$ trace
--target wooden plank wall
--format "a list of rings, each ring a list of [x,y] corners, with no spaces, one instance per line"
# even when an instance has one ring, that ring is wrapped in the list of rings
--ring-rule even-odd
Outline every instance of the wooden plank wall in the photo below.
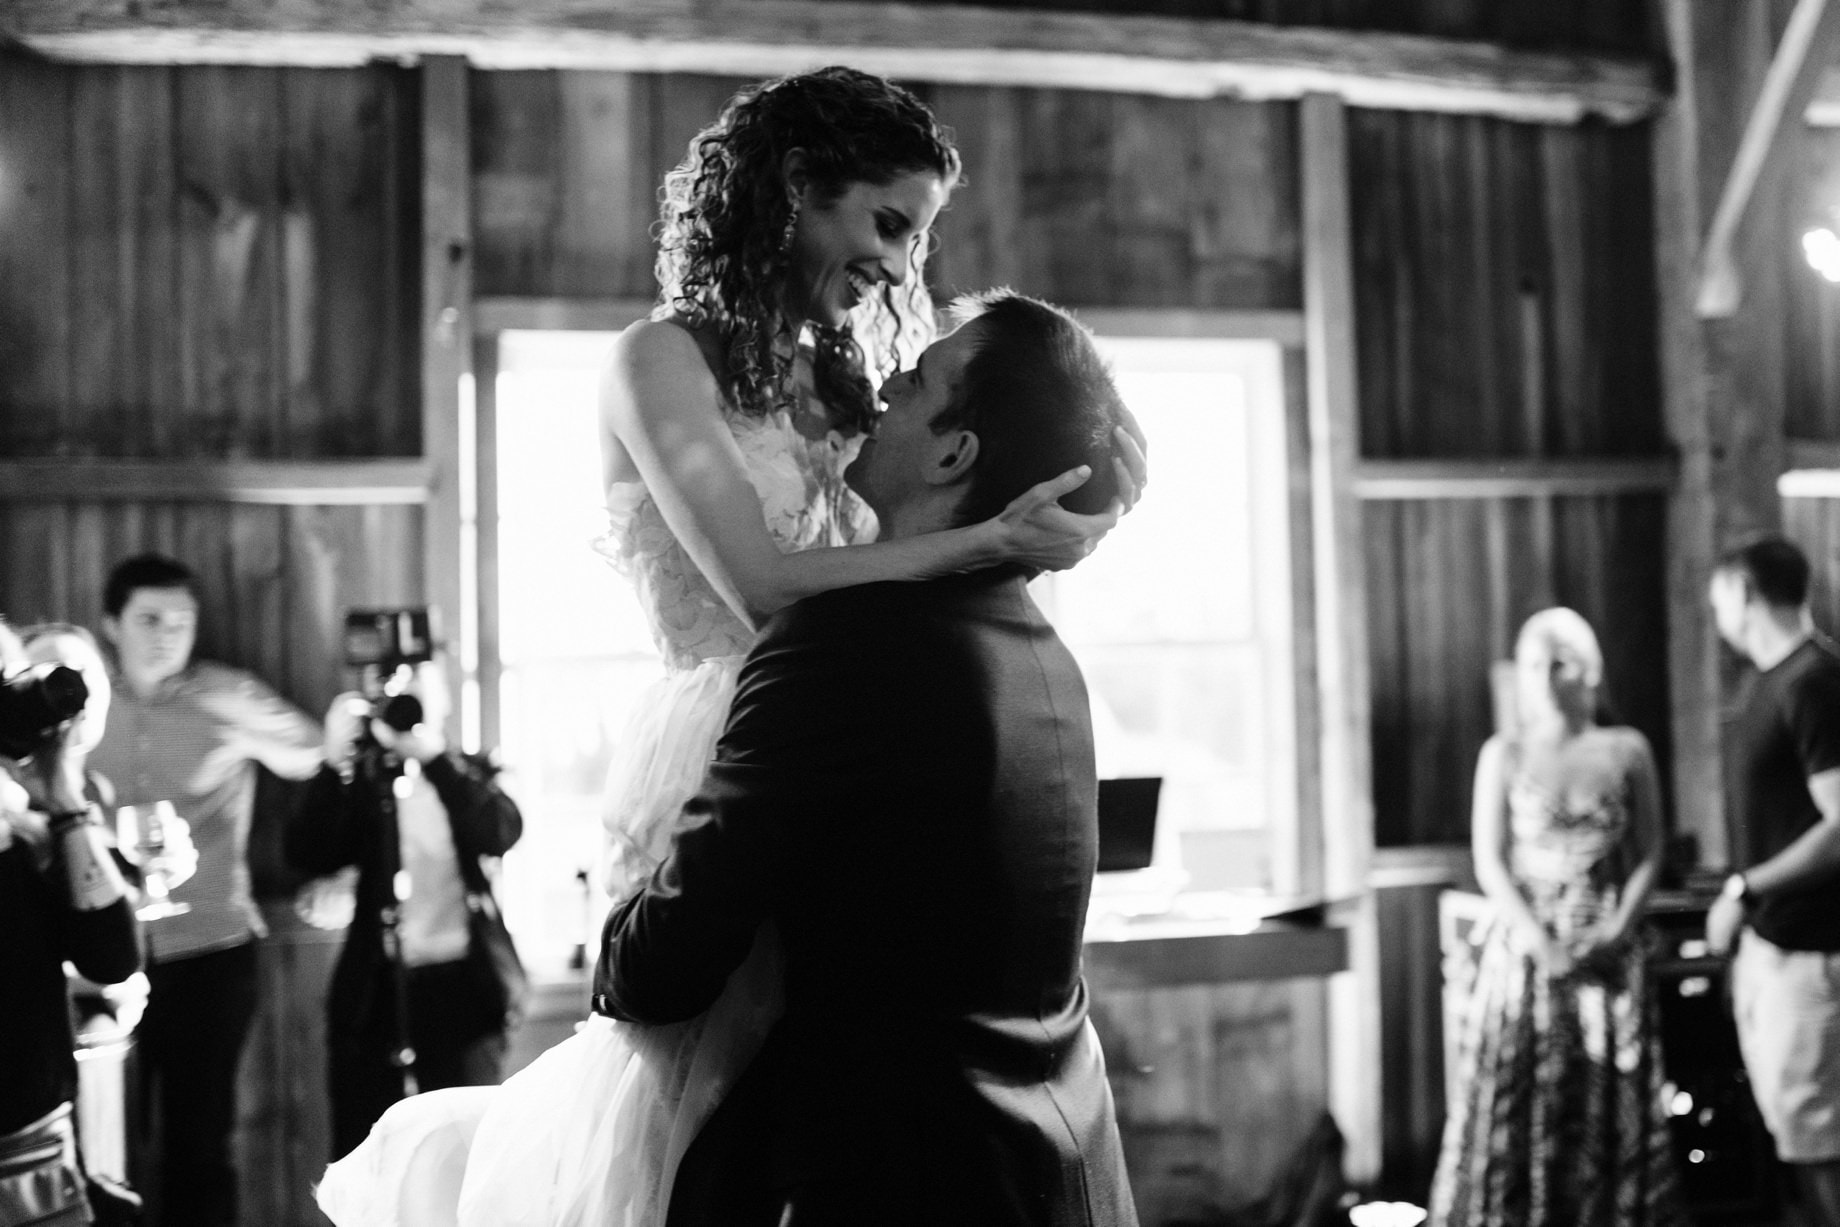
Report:
[[[942,217],[930,276],[942,295],[1003,283],[1070,305],[1156,307],[1297,308],[1300,300],[1295,114],[1291,106],[1177,100],[1108,93],[921,85],[916,90],[956,132],[967,178]],[[649,227],[655,218],[657,185],[683,155],[690,139],[743,81],[735,78],[604,73],[497,72],[474,74],[473,102],[478,294],[649,298],[654,291]]]
[[[418,197],[414,76],[399,69],[318,70],[56,66],[9,51],[0,65],[0,152],[8,171],[0,199],[0,453],[9,456],[280,458],[419,454],[415,302],[418,251],[397,220]]]
[[[386,66],[354,70],[57,66],[0,50],[0,458],[302,459],[419,455],[418,107],[414,73]],[[222,503],[181,491],[159,502],[0,501],[0,610],[19,622],[52,617],[98,626],[106,571],[128,554],[155,549],[188,561],[205,582],[198,653],[250,668],[316,714],[340,688],[339,627],[344,607],[422,599],[422,509],[412,506],[278,506]],[[286,925],[260,947],[263,1002],[244,1062],[238,1135],[248,1220],[285,1227],[322,1223],[308,1191],[326,1156],[320,1005],[335,943]],[[292,879],[274,863],[255,864],[258,880],[285,889]],[[258,829],[251,850],[273,846]]]
[[[1386,459],[1651,457],[1664,454],[1651,233],[1649,136],[1645,128],[1540,127],[1469,117],[1363,111],[1350,115],[1363,456]],[[1540,607],[1569,604],[1591,621],[1604,644],[1608,696],[1621,717],[1646,732],[1666,766],[1669,745],[1665,496],[1631,495],[1372,501],[1364,505],[1377,845],[1410,860],[1414,846],[1467,844],[1475,756],[1495,725],[1489,665],[1510,655],[1519,623]],[[1444,1119],[1435,880],[1376,887],[1383,966],[1383,1182],[1391,1195],[1420,1200],[1426,1195]]]
[[[1477,118],[1364,111],[1351,117],[1364,456],[1379,458],[1508,458],[1656,456],[1664,452],[1659,400],[1646,132],[1642,128],[1540,127]],[[1457,842],[1467,837],[1469,781],[1476,753],[1492,728],[1488,664],[1508,653],[1519,622],[1546,603],[1575,603],[1604,639],[1610,685],[1617,707],[1668,755],[1662,503],[1654,495],[1368,504],[1367,520],[1378,844]]]

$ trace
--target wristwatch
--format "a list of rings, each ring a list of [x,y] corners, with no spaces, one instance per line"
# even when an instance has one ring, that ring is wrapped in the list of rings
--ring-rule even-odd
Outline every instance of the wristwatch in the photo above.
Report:
[[[1753,903],[1755,897],[1743,872],[1734,872],[1725,880],[1721,892],[1722,896],[1733,900],[1746,907]]]

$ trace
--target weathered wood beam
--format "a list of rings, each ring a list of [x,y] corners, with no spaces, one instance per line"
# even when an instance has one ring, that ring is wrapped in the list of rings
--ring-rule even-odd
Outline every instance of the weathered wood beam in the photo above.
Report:
[[[1816,87],[1840,46],[1840,5],[1826,0],[1797,0],[1750,114],[1711,223],[1701,254],[1695,309],[1702,319],[1730,317],[1742,299],[1742,283],[1733,249],[1735,237],[1760,179],[1771,161],[1781,156],[1783,118],[1805,115]]]
[[[1136,936],[1130,933],[1089,937],[1083,948],[1084,973],[1093,992],[1328,976],[1348,969],[1347,931],[1334,925],[1296,927],[1271,925],[1244,932],[1222,931],[1173,936]]]
[[[1350,1180],[1369,1185],[1380,1173],[1383,1109],[1378,932],[1374,899],[1365,887],[1374,838],[1370,677],[1365,623],[1367,603],[1361,505],[1351,483],[1358,457],[1359,415],[1347,107],[1337,96],[1313,93],[1300,106],[1306,381],[1310,453],[1320,762],[1324,821],[1324,889],[1332,898],[1359,897],[1348,924],[1350,974],[1331,983],[1330,1088],[1333,1111],[1347,1141],[1344,1163]]]
[[[420,460],[280,461],[130,461],[95,459],[52,459],[0,461],[0,502],[171,502],[198,501],[299,506],[417,504],[426,503],[431,482],[428,466]]]
[[[1356,467],[1353,485],[1362,500],[1464,499],[1551,496],[1609,495],[1631,493],[1665,493],[1674,486],[1676,462],[1666,458],[1626,460],[1364,460]]]
[[[1098,89],[1187,97],[1293,98],[1324,91],[1357,106],[1488,114],[1527,121],[1569,123],[1591,114],[1626,123],[1652,113],[1662,94],[1654,64],[1634,60],[1510,50],[1484,43],[1226,21],[816,0],[396,0],[10,0],[0,7],[0,32],[54,57],[115,62],[223,62],[331,66],[449,53],[484,68],[576,68],[765,76],[839,61],[907,80]]]
[[[450,741],[470,751],[481,746],[477,684],[478,575],[475,543],[477,500],[472,406],[462,393],[471,384],[473,235],[471,231],[467,64],[455,56],[429,57],[421,67],[421,168],[422,293],[421,346],[423,453],[435,475],[423,527],[425,600],[440,612],[449,647],[442,660],[454,702],[447,731]]]
[[[1303,312],[1288,310],[1228,310],[1181,308],[1145,308],[1141,309],[1076,307],[1075,315],[1095,332],[1105,336],[1204,339],[1268,340],[1292,347],[1302,347],[1304,334]],[[526,296],[493,296],[476,299],[473,314],[475,332],[482,336],[509,330],[577,331],[616,331],[651,314],[652,300],[631,298],[573,298]]]

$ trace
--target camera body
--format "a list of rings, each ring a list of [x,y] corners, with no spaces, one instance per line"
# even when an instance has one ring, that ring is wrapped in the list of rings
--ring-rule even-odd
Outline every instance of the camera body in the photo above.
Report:
[[[432,610],[426,606],[348,610],[345,620],[344,637],[345,664],[350,668],[391,673],[405,665],[413,665],[432,660],[434,653],[434,619]]]
[[[0,756],[15,759],[26,759],[52,742],[66,723],[82,712],[89,697],[88,687],[79,671],[66,665],[43,664],[30,667],[0,681]]]
[[[419,698],[410,690],[415,678],[415,666],[435,658],[435,619],[429,607],[350,609],[346,615],[344,633],[345,665],[361,672],[360,690],[371,705],[359,744],[361,750],[377,748],[368,731],[370,720],[378,720],[398,732],[407,732],[423,721],[425,708]]]

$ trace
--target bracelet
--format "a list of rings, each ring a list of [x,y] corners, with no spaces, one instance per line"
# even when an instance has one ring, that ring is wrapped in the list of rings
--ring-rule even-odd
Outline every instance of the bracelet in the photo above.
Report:
[[[90,813],[86,808],[82,810],[54,811],[48,815],[48,830],[55,836],[61,836],[73,828],[88,824]]]

